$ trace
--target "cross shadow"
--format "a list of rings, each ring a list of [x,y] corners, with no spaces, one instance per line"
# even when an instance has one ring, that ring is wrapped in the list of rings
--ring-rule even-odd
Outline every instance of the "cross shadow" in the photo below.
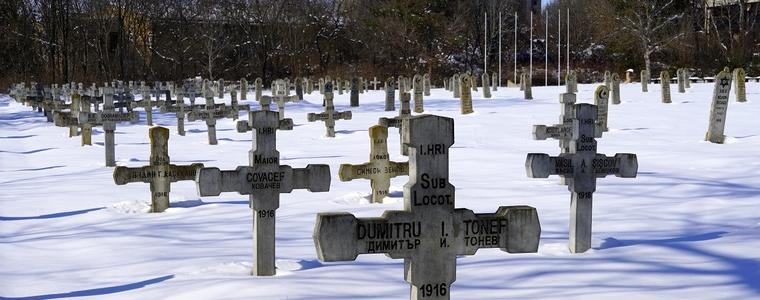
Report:
[[[39,171],[53,169],[67,167],[64,165],[54,165],[56,166],[52,166],[36,168],[18,169],[14,170],[0,171],[1,172],[16,172],[35,171]]]
[[[249,204],[249,200],[229,201],[225,201],[205,202],[199,199],[192,200],[188,200],[173,202],[170,203],[170,206],[176,208],[190,208],[202,206],[212,204],[232,204],[236,205],[245,204]]]
[[[35,216],[17,217],[10,217],[0,216],[0,221],[9,221],[28,220],[32,220],[51,219],[83,214],[103,209],[106,207],[98,207],[100,208],[95,208],[80,210],[64,212],[48,214]]]
[[[22,154],[33,154],[35,153],[47,151],[56,149],[58,148],[41,148],[43,149],[38,149],[27,151],[20,152],[14,151],[12,151],[0,150],[0,153]]]
[[[94,296],[113,294],[137,289],[162,282],[174,278],[173,274],[164,276],[138,282],[121,285],[83,290],[73,291],[64,293],[19,297],[4,297],[0,296],[0,299],[9,300],[32,300],[53,299],[79,297]]]
[[[22,139],[27,138],[34,137],[37,135],[21,135],[17,136],[6,136],[0,137],[0,139]]]

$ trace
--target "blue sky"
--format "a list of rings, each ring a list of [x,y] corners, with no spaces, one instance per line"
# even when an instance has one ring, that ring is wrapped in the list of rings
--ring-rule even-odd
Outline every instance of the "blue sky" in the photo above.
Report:
[[[542,7],[549,3],[553,2],[555,0],[542,0]]]

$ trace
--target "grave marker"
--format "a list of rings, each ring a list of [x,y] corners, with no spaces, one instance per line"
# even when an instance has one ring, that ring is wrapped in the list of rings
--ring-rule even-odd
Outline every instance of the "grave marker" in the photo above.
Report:
[[[596,189],[596,179],[612,175],[625,178],[636,178],[638,167],[636,154],[616,154],[613,158],[597,153],[597,143],[594,137],[597,112],[595,106],[588,104],[575,104],[574,136],[571,145],[571,153],[564,154],[554,157],[540,153],[529,153],[526,159],[526,172],[529,178],[547,178],[551,175],[564,175],[571,193],[571,208],[569,246],[571,253],[581,253],[586,251],[591,247],[592,219],[592,205],[593,193]]]
[[[424,73],[422,81],[423,79],[424,96],[429,96],[431,95],[430,91],[431,87],[430,74],[428,73]]]
[[[422,76],[418,75],[414,76],[413,86],[414,94],[414,113],[424,113],[423,94],[423,89]]]
[[[384,253],[394,259],[404,258],[405,280],[410,283],[410,299],[450,299],[450,288],[456,277],[456,257],[463,255],[473,255],[481,248],[497,248],[510,253],[532,253],[537,251],[540,233],[540,225],[535,208],[524,206],[500,207],[495,214],[476,214],[468,209],[455,209],[454,186],[449,183],[448,151],[454,141],[454,121],[450,118],[427,115],[414,117],[404,121],[405,143],[410,149],[409,174],[411,179],[404,187],[404,211],[387,211],[379,218],[357,218],[347,213],[318,213],[313,237],[319,259],[326,262],[355,260],[359,254]]]
[[[341,181],[350,181],[354,179],[367,179],[371,181],[372,197],[372,203],[382,203],[384,198],[389,195],[390,183],[390,179],[399,176],[408,175],[408,162],[391,162],[387,148],[388,128],[381,125],[376,125],[369,128],[370,144],[370,162],[360,165],[340,164],[339,175]]]
[[[595,92],[595,103],[597,110],[597,114],[598,118],[596,118],[598,123],[599,128],[603,132],[608,132],[608,117],[609,95],[609,89],[605,86],[598,86]]]
[[[661,91],[662,103],[671,103],[670,82],[671,79],[668,71],[667,70],[663,70],[660,75]]]
[[[746,102],[746,74],[743,68],[737,68],[733,70],[733,80],[735,83],[735,94],[737,102]]]
[[[289,193],[295,189],[306,189],[311,192],[324,192],[329,191],[330,183],[330,171],[328,165],[309,165],[305,168],[293,168],[287,165],[280,165],[280,155],[276,148],[276,131],[281,128],[283,122],[275,111],[256,111],[249,113],[249,121],[238,121],[244,123],[241,127],[251,128],[254,136],[252,148],[249,152],[249,166],[239,166],[234,170],[221,170],[217,168],[203,168],[199,170],[196,180],[199,193],[202,197],[217,196],[224,192],[236,192],[242,195],[249,195],[249,204],[253,212],[253,263],[252,276],[275,276],[275,219],[276,211],[280,204],[280,193]]]
[[[93,126],[102,126],[105,133],[104,143],[105,147],[105,159],[107,168],[115,166],[115,136],[116,122],[125,122],[136,123],[139,119],[139,115],[137,112],[125,113],[118,113],[115,109],[113,103],[113,89],[110,87],[102,87],[102,93],[104,101],[104,106],[103,110],[95,113],[85,112],[80,112],[78,118],[79,124],[88,124],[90,128]]]
[[[351,111],[347,111],[341,112],[335,111],[333,100],[332,85],[331,83],[327,83],[324,88],[324,102],[326,103],[324,112],[318,114],[312,113],[308,113],[307,118],[309,122],[321,121],[325,121],[326,133],[326,137],[335,137],[335,121],[340,120],[351,120],[352,116]]]
[[[393,79],[394,78],[390,77],[386,79],[385,84],[385,111],[395,111],[395,91]]]
[[[183,166],[170,164],[170,159],[168,153],[168,149],[169,129],[157,126],[150,128],[149,134],[151,146],[150,165],[137,168],[131,168],[122,166],[116,167],[113,174],[114,182],[118,185],[122,185],[134,182],[150,183],[151,199],[151,212],[157,213],[165,211],[170,205],[170,189],[171,183],[179,181],[195,179],[197,170],[203,167],[203,164],[197,163]]]
[[[715,86],[711,105],[709,123],[709,127],[706,135],[705,140],[714,143],[722,144],[725,140],[724,131],[726,119],[727,108],[731,86],[731,74],[725,71],[718,73],[715,79]]]
[[[618,74],[614,73],[611,77],[612,83],[612,103],[613,105],[617,105],[621,103],[620,90],[620,79]]]
[[[350,96],[350,106],[353,107],[358,107],[359,105],[359,91],[360,93],[359,79],[355,77],[354,76],[351,80],[350,89],[351,87]],[[340,86],[338,89],[340,90]]]
[[[685,76],[684,75],[684,69],[680,68],[678,69],[677,70],[677,79],[678,89],[678,93],[685,93],[685,85],[684,80]]]
[[[462,115],[473,113],[473,107],[471,93],[472,93],[470,87],[473,83],[470,76],[463,76],[459,85],[461,90],[460,107],[460,111]]]
[[[533,99],[532,94],[532,78],[528,78],[530,77],[524,73],[523,76],[525,77],[524,90],[524,96],[525,100],[531,100]]]
[[[491,98],[491,90],[489,84],[490,79],[487,73],[483,73],[482,75],[483,89],[483,98],[487,98],[485,99]]]
[[[647,70],[643,70],[640,72],[642,92],[648,92],[648,86],[650,79],[650,75],[648,71]]]

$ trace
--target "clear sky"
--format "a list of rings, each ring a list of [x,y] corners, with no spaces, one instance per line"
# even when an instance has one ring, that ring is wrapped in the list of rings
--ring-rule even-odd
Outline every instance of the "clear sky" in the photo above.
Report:
[[[549,3],[553,2],[555,0],[542,0],[542,7]]]

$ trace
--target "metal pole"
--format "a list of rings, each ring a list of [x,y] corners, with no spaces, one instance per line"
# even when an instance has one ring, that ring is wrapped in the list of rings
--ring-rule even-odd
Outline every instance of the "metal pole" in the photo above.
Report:
[[[567,27],[566,25],[567,31],[566,39],[567,53],[566,57],[567,61],[567,65],[566,68],[569,72],[570,68],[570,43],[569,39],[570,35],[569,24],[570,16],[569,11],[569,7],[567,10]]]
[[[561,10],[558,10],[558,37],[557,46],[558,56],[557,65],[558,71],[557,75],[558,79],[558,86],[561,86],[561,74],[562,76],[561,67],[561,37]]]
[[[514,75],[513,82],[517,84],[517,35],[518,21],[518,17],[517,12],[515,12],[514,29],[514,70],[513,77]]]
[[[499,68],[498,73],[498,86],[501,86],[502,80],[502,19],[501,12],[499,12],[499,44],[498,42],[499,47],[498,56],[499,56],[498,67]]]
[[[529,76],[528,80],[532,80],[533,76],[532,77],[533,59],[533,15],[531,10],[530,17],[530,46],[529,53],[530,51],[529,62],[530,62],[529,67]]]

